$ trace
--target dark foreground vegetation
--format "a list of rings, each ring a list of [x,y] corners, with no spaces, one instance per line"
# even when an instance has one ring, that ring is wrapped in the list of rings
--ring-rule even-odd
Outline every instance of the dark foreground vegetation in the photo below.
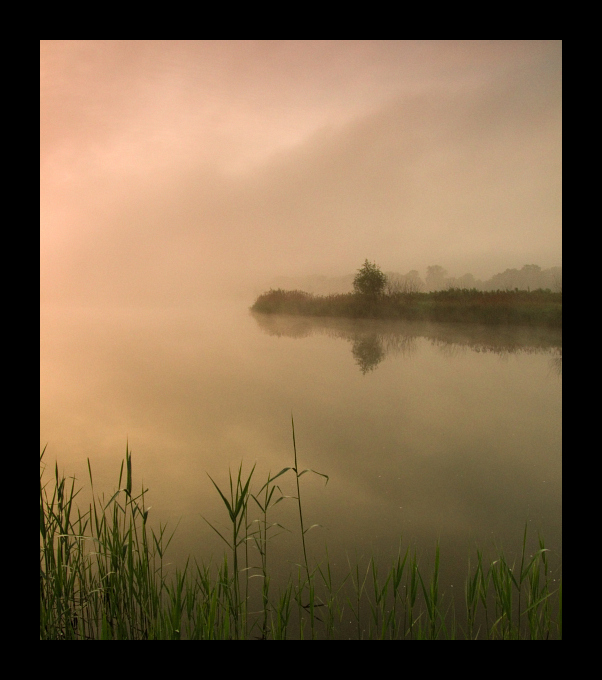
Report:
[[[474,289],[454,289],[422,293],[402,293],[369,295],[357,292],[324,296],[311,294],[297,290],[289,291],[279,289],[267,291],[258,297],[251,309],[259,313],[358,318],[392,319],[414,321],[462,322],[467,323],[533,325],[562,327],[562,294],[547,290],[481,291]]]
[[[387,566],[370,559],[366,565],[350,564],[347,578],[335,583],[327,557],[317,565],[308,563],[299,479],[309,470],[299,470],[295,445],[294,467],[284,469],[254,490],[253,470],[244,476],[241,467],[225,487],[214,483],[230,521],[230,532],[218,533],[227,545],[223,560],[215,566],[188,561],[184,567],[168,573],[164,556],[171,539],[164,526],[150,529],[144,489],[134,492],[131,455],[128,449],[120,471],[118,489],[108,500],[97,495],[87,509],[77,508],[75,481],[60,474],[56,465],[52,479],[46,480],[42,452],[40,479],[40,640],[262,639],[456,639],[537,640],[562,639],[562,583],[552,576],[548,552],[541,537],[538,548],[528,555],[526,528],[521,553],[511,559],[499,551],[491,561],[478,549],[472,567],[469,558],[463,601],[455,602],[439,588],[440,555],[437,546],[434,562],[427,570],[420,565],[415,550],[400,548],[397,557]],[[268,556],[272,554],[273,507],[285,498],[277,483],[291,475],[296,494],[287,499],[298,506],[300,563],[291,567],[290,577],[276,586],[270,580]],[[92,472],[88,461],[90,483],[93,495]]]

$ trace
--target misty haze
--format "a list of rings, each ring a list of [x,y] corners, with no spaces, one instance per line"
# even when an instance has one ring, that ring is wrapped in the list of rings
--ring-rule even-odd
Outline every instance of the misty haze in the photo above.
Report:
[[[549,549],[550,591],[561,573],[562,551],[562,321],[481,319],[367,314],[280,312],[251,309],[261,296],[278,290],[340,300],[352,295],[363,262],[383,273],[379,300],[415,300],[430,294],[464,295],[471,310],[480,294],[514,295],[532,305],[562,305],[561,196],[561,40],[323,41],[41,41],[41,444],[46,475],[53,479],[55,466],[84,489],[77,500],[83,513],[91,501],[88,461],[93,472],[95,494],[115,495],[127,446],[132,452],[134,489],[147,488],[148,527],[178,526],[167,553],[171,569],[184,568],[188,557],[212,565],[233,554],[218,531],[230,540],[228,512],[214,485],[229,490],[229,475],[254,471],[252,493],[284,468],[312,469],[299,479],[305,531],[302,546],[294,470],[277,479],[285,499],[274,507],[271,521],[285,528],[269,543],[270,599],[299,568],[302,575],[328,562],[333,578],[343,581],[356,561],[364,571],[372,557],[386,573],[402,545],[414,548],[428,577],[440,546],[440,591],[462,608],[467,567],[478,549],[520,557],[527,525],[527,554],[536,555],[539,534]],[[290,622],[289,637],[350,638],[378,636],[369,604],[358,620],[345,604],[337,629],[328,630],[327,616],[301,624],[308,590]],[[240,584],[251,573],[248,610],[265,611],[262,543],[249,536],[240,545]],[[272,638],[276,627],[266,616],[247,630],[230,608],[229,637]],[[445,632],[425,624],[423,632],[387,629],[389,638],[443,637]],[[80,610],[71,630],[49,639],[93,637]],[[471,615],[461,614],[457,624],[472,629]],[[48,554],[41,550],[41,572],[48,574]],[[117,618],[109,626],[117,639]]]

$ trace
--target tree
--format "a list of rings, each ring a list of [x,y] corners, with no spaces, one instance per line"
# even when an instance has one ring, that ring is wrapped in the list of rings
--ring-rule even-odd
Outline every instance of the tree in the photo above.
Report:
[[[399,294],[404,294],[406,295],[421,292],[424,288],[424,284],[420,278],[418,270],[412,270],[404,275],[398,273],[390,272],[386,274],[387,279],[386,286],[386,291],[389,296]]]
[[[522,284],[521,286],[523,289],[532,290],[543,287],[541,279],[541,267],[534,264],[524,265],[521,271]]]
[[[439,265],[434,265],[427,267],[426,284],[428,290],[432,291],[444,289],[446,288],[446,277],[448,276],[448,272],[444,268]]]
[[[353,287],[355,292],[371,298],[375,298],[381,295],[385,287],[387,281],[387,277],[375,263],[371,263],[366,259],[364,264],[358,271],[353,282]]]
[[[553,283],[553,291],[558,293],[562,293],[562,267],[554,267],[549,270],[551,274]]]

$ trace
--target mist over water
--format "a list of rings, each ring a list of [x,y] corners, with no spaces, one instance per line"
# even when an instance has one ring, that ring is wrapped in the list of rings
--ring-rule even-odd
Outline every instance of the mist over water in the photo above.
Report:
[[[156,310],[47,310],[42,316],[42,376],[41,421],[42,445],[48,444],[48,462],[57,457],[61,469],[83,481],[87,479],[86,457],[91,459],[96,489],[113,493],[127,440],[133,452],[135,482],[150,489],[147,500],[154,522],[180,523],[170,553],[177,564],[191,554],[202,560],[221,556],[225,547],[202,519],[225,524],[225,510],[207,475],[225,485],[229,468],[249,470],[257,462],[257,482],[293,463],[291,417],[293,413],[300,464],[330,476],[328,485],[310,474],[302,477],[306,522],[323,525],[311,531],[309,545],[316,558],[323,558],[326,544],[332,559],[343,570],[347,554],[393,556],[401,536],[428,553],[438,539],[453,568],[446,578],[465,573],[465,561],[476,543],[487,545],[491,540],[518,548],[525,522],[555,550],[561,550],[561,379],[557,370],[562,344],[557,332],[447,325],[266,317],[252,313],[240,301],[207,301],[193,308]],[[275,538],[274,562],[282,571],[300,559],[295,504],[280,503],[275,518],[293,531]]]

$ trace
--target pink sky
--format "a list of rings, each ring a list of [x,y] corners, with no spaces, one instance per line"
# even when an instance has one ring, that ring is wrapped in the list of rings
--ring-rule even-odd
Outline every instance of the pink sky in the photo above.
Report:
[[[545,268],[561,264],[561,41],[41,41],[41,278],[43,303],[112,304],[174,304],[281,275],[314,274],[337,276],[354,272],[368,257],[386,270],[404,272],[440,263],[455,277],[470,272],[483,279],[505,269],[535,263]]]

